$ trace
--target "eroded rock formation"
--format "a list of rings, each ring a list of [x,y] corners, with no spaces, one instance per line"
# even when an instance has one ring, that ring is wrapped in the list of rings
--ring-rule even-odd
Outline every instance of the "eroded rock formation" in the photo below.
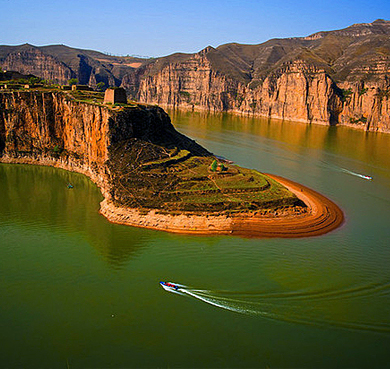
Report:
[[[65,84],[69,78],[78,78],[79,83],[95,86],[99,82],[104,82],[106,86],[121,86],[126,89],[129,97],[145,103],[157,104],[167,107],[215,111],[223,111],[311,123],[347,125],[372,131],[390,132],[389,98],[390,94],[390,21],[379,20],[370,23],[356,24],[341,30],[316,33],[307,37],[275,39],[257,45],[227,44],[214,48],[210,46],[195,54],[183,54],[179,53],[156,59],[147,59],[128,57],[115,57],[88,50],[73,49],[62,45],[39,47],[28,45],[0,47],[0,67],[33,74]]]
[[[312,191],[304,189],[290,191],[272,178],[251,170],[234,166],[223,169],[219,175],[208,169],[215,158],[211,153],[174,129],[167,114],[160,107],[138,105],[111,109],[99,103],[80,102],[64,91],[32,91],[0,92],[0,162],[49,165],[85,174],[101,187],[104,198],[101,204],[101,213],[114,222],[175,232],[225,234],[233,233],[262,237],[304,237],[325,233],[338,227],[343,221],[343,214],[335,204]]]
[[[233,80],[213,70],[210,62],[205,56],[196,55],[187,61],[179,64],[170,64],[157,74],[144,78],[141,82],[139,88],[139,100],[175,108],[186,108],[198,110],[227,111],[291,120],[324,124],[337,124],[339,115],[343,108],[341,97],[338,88],[324,70],[309,67],[305,63],[298,61],[286,65],[284,69],[270,75],[260,82],[255,88]]]
[[[169,186],[170,176],[163,173],[140,173],[143,163],[168,158],[171,149],[177,152],[184,151],[191,155],[204,157],[211,155],[208,151],[193,141],[175,130],[168,115],[159,107],[139,105],[113,109],[104,105],[88,103],[78,101],[70,94],[58,91],[17,91],[0,93],[0,161],[13,162],[39,163],[45,165],[51,165],[86,174],[102,188],[102,192],[109,201],[114,201],[118,204],[129,204],[132,199],[127,198],[127,192],[119,186],[126,172],[126,179],[133,186],[138,186],[138,192],[144,192],[154,184],[157,192],[160,185]],[[152,204],[144,193],[136,197],[146,197],[145,204]],[[147,175],[151,175],[149,181],[145,182]]]
[[[116,111],[99,104],[89,104],[76,101],[68,94],[60,92],[48,92],[33,91],[29,92],[0,92],[0,155],[3,161],[37,161],[45,164],[58,166],[75,171],[81,172],[89,176],[102,187],[103,191],[110,191],[111,185],[110,180],[111,176],[109,163],[112,155],[123,156],[116,148],[126,143],[130,139],[144,139],[149,142],[163,140],[165,144],[171,142],[192,152],[203,155],[209,152],[179,133],[173,128],[169,117],[161,108],[140,105]]]

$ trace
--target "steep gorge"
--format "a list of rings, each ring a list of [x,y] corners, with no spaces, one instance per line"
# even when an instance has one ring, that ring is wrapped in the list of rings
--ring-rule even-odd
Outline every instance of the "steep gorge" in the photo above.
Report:
[[[144,59],[132,57],[116,57],[89,50],[74,49],[63,45],[38,47],[26,44],[18,46],[0,46],[0,67],[32,74],[64,84],[70,78],[78,78],[79,82],[95,87],[97,83],[104,82],[106,86],[123,86],[130,97],[144,103],[157,104],[167,107],[218,112],[231,112],[272,118],[330,125],[344,125],[371,131],[390,132],[390,21],[379,19],[371,23],[355,24],[344,29],[317,33],[306,37],[275,39],[256,45],[247,45],[234,43],[222,45],[216,48],[210,46],[197,53],[191,54],[176,53],[165,57]]]

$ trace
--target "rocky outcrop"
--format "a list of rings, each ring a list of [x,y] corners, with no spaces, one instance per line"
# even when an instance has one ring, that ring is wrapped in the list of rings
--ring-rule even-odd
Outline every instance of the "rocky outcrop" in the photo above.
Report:
[[[101,204],[101,213],[113,222],[180,233],[249,235],[259,237],[304,237],[326,233],[338,227],[343,221],[343,214],[335,204],[312,191],[286,181],[286,186],[292,186],[292,193],[270,178],[261,180],[267,185],[255,191],[266,191],[272,183],[274,194],[281,193],[270,202],[259,203],[260,208],[256,208],[254,200],[251,204],[256,211],[212,212],[211,204],[203,201],[206,194],[196,190],[198,184],[210,177],[206,168],[202,167],[202,160],[212,162],[214,157],[205,149],[174,129],[167,114],[160,107],[139,105],[130,107],[112,109],[98,103],[94,104],[77,101],[68,93],[56,91],[0,92],[0,162],[37,164],[54,166],[85,174],[101,187],[104,198]],[[185,198],[194,194],[193,200],[202,197],[198,204],[201,208],[190,211],[180,211],[180,207],[173,211],[169,207],[184,199],[182,206],[195,207],[195,203],[186,203]],[[265,176],[237,167],[226,174],[233,177],[235,170],[241,179],[245,171],[251,174],[249,181],[255,181],[254,176]],[[183,171],[188,180],[181,189],[175,186],[179,178],[174,173]],[[217,186],[214,196],[225,191]],[[236,188],[235,197],[239,196],[240,188]],[[174,201],[169,206],[169,195]],[[183,160],[188,160],[183,167]],[[238,209],[243,204],[237,203]],[[226,206],[225,201],[220,206]],[[218,200],[214,205],[219,206]]]
[[[138,67],[149,62],[147,58],[146,60],[130,57],[118,57],[106,55],[95,51],[70,48],[64,45],[52,45],[40,47],[28,44],[16,46],[0,46],[0,68],[7,70],[12,70],[27,74],[32,74],[43,79],[49,80],[59,84],[67,84],[70,78],[76,78],[79,84],[87,84],[94,88],[100,82],[104,83],[106,87],[113,86],[119,86],[124,76],[131,73],[137,69],[132,66],[134,65]]]
[[[39,50],[31,48],[8,54],[0,63],[1,68],[5,70],[17,71],[26,74],[32,74],[38,76],[43,79],[52,81],[56,83],[65,84],[69,81],[68,80],[75,76],[69,67],[52,56],[50,55],[46,55]]]
[[[196,110],[227,111],[283,119],[324,124],[337,124],[338,116],[342,109],[342,101],[338,88],[324,70],[309,66],[302,61],[298,61],[290,63],[276,73],[272,73],[255,87],[236,81],[212,69],[212,65],[205,55],[197,54],[185,62],[169,64],[164,68],[158,74],[146,77],[139,84],[139,99],[148,103],[154,103],[173,108],[184,108]]]
[[[339,117],[339,123],[345,125],[356,128],[361,128],[369,131],[390,132],[390,81],[384,80],[380,82],[375,82],[345,83],[341,84],[343,95],[343,108]]]
[[[0,66],[5,69],[12,69],[64,83],[71,77],[91,86],[103,81],[106,86],[123,86],[131,98],[145,103],[158,104],[166,107],[219,112],[231,112],[273,118],[331,125],[346,125],[373,131],[390,132],[389,100],[390,82],[388,77],[390,70],[390,21],[379,20],[370,23],[356,24],[341,30],[319,32],[307,37],[271,40],[257,45],[227,44],[214,48],[210,46],[195,54],[183,54],[179,53],[156,59],[146,59],[108,56],[94,51],[74,49],[61,45],[38,47],[23,45],[16,47],[0,46]]]
[[[11,93],[0,93],[0,153],[2,161],[36,163],[51,165],[86,174],[102,187],[103,192],[107,189],[108,181],[106,165],[110,140],[108,134],[108,122],[112,115],[110,111],[103,107],[80,103],[73,101],[66,95],[62,93],[44,92],[13,92]]]
[[[138,100],[174,108],[182,108],[198,110],[225,111],[288,120],[331,125],[341,124],[373,131],[390,132],[390,118],[388,111],[390,86],[388,76],[390,69],[390,21],[378,20],[372,23],[357,24],[340,31],[320,32],[309,37],[275,40],[271,40],[259,45],[226,44],[216,48],[209,47],[194,55],[189,55],[185,58],[163,58],[145,67],[143,74],[138,83]]]
[[[120,157],[124,155],[118,147],[127,140],[145,138],[149,142],[155,140],[175,141],[178,147],[182,146],[191,151],[203,154],[208,152],[189,139],[175,131],[168,116],[161,108],[144,106],[139,105],[135,107],[122,109],[116,111],[102,105],[84,103],[76,101],[68,94],[60,92],[33,92],[0,92],[0,154],[3,161],[32,161],[36,160],[47,164],[54,165],[86,174],[101,186],[104,193],[111,194],[110,170],[114,154]]]
[[[179,63],[170,63],[159,72],[155,74],[150,74],[148,70],[144,72],[145,77],[141,79],[138,89],[138,97],[140,101],[154,103],[175,108],[179,107],[186,108],[192,108],[196,107],[213,111],[225,111],[230,110],[235,107],[235,97],[239,88],[239,84],[214,70],[210,62],[204,54],[200,53],[193,56],[187,60]],[[153,69],[152,65],[148,69]]]

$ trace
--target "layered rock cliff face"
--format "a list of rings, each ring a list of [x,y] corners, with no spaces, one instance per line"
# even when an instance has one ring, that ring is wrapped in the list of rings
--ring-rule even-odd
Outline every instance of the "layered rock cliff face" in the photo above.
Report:
[[[356,83],[345,83],[341,84],[346,95],[344,98],[343,108],[338,120],[340,124],[358,128],[362,128],[369,131],[390,132],[390,83],[386,80],[380,82]]]
[[[185,149],[197,155],[209,155],[207,151],[191,140],[177,132],[172,125],[169,117],[161,108],[137,105],[116,111],[101,105],[78,102],[66,93],[33,91],[29,92],[0,92],[0,157],[1,161],[20,162],[36,162],[48,165],[54,165],[67,169],[84,173],[89,176],[102,187],[108,197],[112,192],[112,173],[135,142],[143,142],[144,160],[156,159],[160,153],[151,154],[156,151],[155,144],[162,142],[167,146],[171,144],[180,149]]]
[[[139,99],[148,103],[153,103],[174,108],[188,108],[196,110],[227,111],[284,119],[325,124],[336,124],[343,107],[339,89],[325,71],[315,68],[309,68],[304,62],[298,61],[288,64],[281,70],[268,76],[262,81],[255,88],[234,80],[212,69],[212,65],[205,55],[197,54],[185,62],[178,64],[170,64],[164,68],[157,74],[144,78],[139,84]]]
[[[18,71],[22,73],[31,74],[61,84],[67,84],[70,78],[76,78],[79,84],[86,84],[94,87],[100,82],[104,82],[106,86],[119,86],[124,76],[128,74],[132,74],[138,67],[149,63],[150,59],[143,59],[132,57],[117,57],[104,54],[96,51],[71,48],[64,45],[52,45],[40,47],[28,44],[16,46],[0,46],[0,69]]]
[[[318,33],[304,38],[277,39],[258,45],[227,44],[216,48],[209,47],[196,54],[178,58],[163,58],[145,66],[143,76],[139,79],[138,96],[140,100],[165,106],[201,110],[228,111],[274,118],[332,125],[341,124],[373,131],[390,132],[389,98],[390,92],[390,21],[378,20],[372,23],[354,25],[343,30]]]
[[[17,71],[26,74],[32,74],[44,79],[64,84],[75,75],[64,63],[57,60],[52,56],[43,54],[39,49],[28,49],[8,54],[1,63],[1,67],[5,70]]]
[[[214,111],[225,111],[235,107],[235,97],[239,88],[239,84],[214,70],[210,62],[204,54],[200,53],[193,56],[187,60],[179,63],[176,62],[170,63],[157,73],[151,73],[147,70],[145,73],[146,77],[140,79],[138,89],[138,97],[140,101],[150,102],[172,107],[182,107],[191,108],[195,106]],[[148,69],[152,70],[153,66],[152,64]],[[126,80],[123,82],[126,87]]]
[[[108,124],[111,114],[108,109],[97,106],[78,103],[69,99],[65,94],[48,92],[14,92],[14,93],[0,93],[0,147],[2,156],[12,158],[30,158],[39,160],[44,159],[62,162],[63,166],[69,166],[87,171],[90,176],[100,177],[99,182],[104,183],[105,166],[108,156],[109,137],[108,132]]]
[[[0,46],[0,68],[16,70],[64,83],[71,77],[76,77],[82,83],[94,86],[99,82],[125,87],[130,97],[146,103],[159,104],[168,107],[215,111],[224,111],[312,123],[332,125],[347,125],[372,131],[390,132],[389,98],[390,92],[390,21],[377,20],[371,23],[356,24],[341,30],[316,33],[307,37],[283,39],[274,39],[258,45],[226,44],[216,48],[208,47],[196,54],[175,54],[165,57],[153,59],[108,56],[94,51],[74,49],[61,45],[38,47],[23,45],[16,47]]]

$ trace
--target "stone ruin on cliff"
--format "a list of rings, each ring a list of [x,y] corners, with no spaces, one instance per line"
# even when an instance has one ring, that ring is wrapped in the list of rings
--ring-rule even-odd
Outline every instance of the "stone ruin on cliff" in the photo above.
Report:
[[[127,104],[127,99],[126,92],[124,88],[109,88],[105,91],[104,102],[105,103],[112,103],[110,104],[122,103]]]

